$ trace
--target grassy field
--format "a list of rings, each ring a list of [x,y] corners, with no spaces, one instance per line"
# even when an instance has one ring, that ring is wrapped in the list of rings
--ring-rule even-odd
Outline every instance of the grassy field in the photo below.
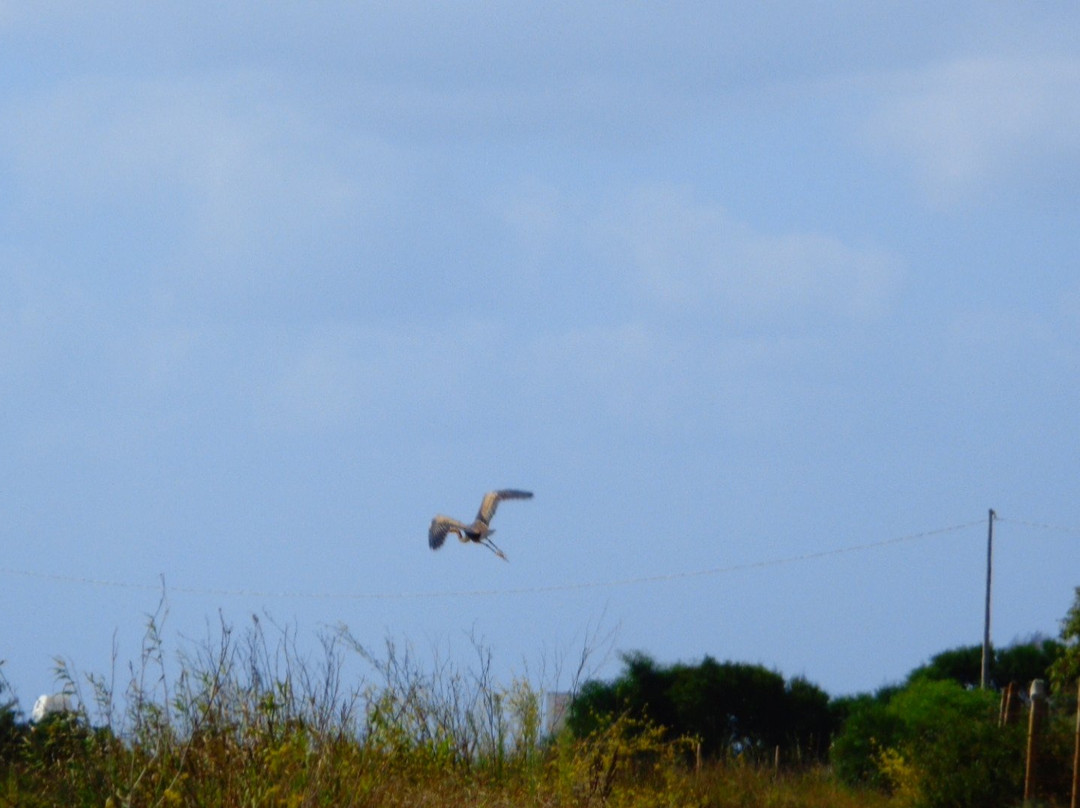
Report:
[[[300,727],[262,738],[244,737],[243,731],[219,729],[182,742],[157,744],[154,748],[119,743],[105,736],[80,735],[55,724],[43,731],[48,737],[36,753],[6,766],[0,789],[0,805],[9,806],[422,806],[611,806],[796,806],[840,808],[890,805],[888,798],[876,792],[855,792],[843,787],[824,769],[777,773],[766,767],[712,763],[696,771],[658,749],[632,751],[624,739],[593,739],[579,743],[559,743],[526,759],[463,761],[440,749],[382,750],[345,738],[316,738]]]
[[[540,692],[524,678],[501,687],[493,678],[490,652],[477,645],[475,663],[462,670],[447,663],[419,665],[408,651],[389,643],[375,655],[341,632],[323,639],[323,660],[313,664],[298,653],[287,632],[271,643],[257,620],[239,637],[224,624],[218,636],[198,649],[167,656],[155,618],[150,620],[140,659],[130,665],[119,693],[112,677],[78,676],[58,662],[57,678],[83,705],[78,714],[54,716],[31,728],[10,709],[0,715],[0,806],[369,806],[796,806],[840,808],[890,805],[886,795],[846,789],[824,767],[782,769],[737,761],[696,763],[692,742],[666,739],[659,730],[621,718],[587,738],[543,737]],[[345,682],[344,659],[362,658],[370,673],[355,684]]]

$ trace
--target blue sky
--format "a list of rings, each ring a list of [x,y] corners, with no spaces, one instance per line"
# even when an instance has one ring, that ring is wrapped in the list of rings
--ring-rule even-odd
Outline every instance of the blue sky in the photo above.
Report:
[[[337,624],[375,646],[388,636],[467,657],[470,635],[484,639],[505,672],[570,652],[600,627],[615,651],[642,649],[665,663],[714,655],[808,677],[836,696],[894,682],[938,650],[981,641],[987,509],[997,509],[994,639],[1003,643],[1038,632],[1054,635],[1080,581],[1080,272],[1080,8],[1074,3],[550,3],[0,3],[0,510],[2,525],[0,660],[24,707],[51,688],[54,656],[94,673],[133,659],[165,578],[170,643],[205,636],[206,624],[268,614],[306,641]],[[504,504],[494,524],[511,563],[455,542],[432,554],[425,529],[437,511],[469,519],[486,489],[533,489],[535,500]],[[845,553],[829,552],[956,526],[960,529]]]

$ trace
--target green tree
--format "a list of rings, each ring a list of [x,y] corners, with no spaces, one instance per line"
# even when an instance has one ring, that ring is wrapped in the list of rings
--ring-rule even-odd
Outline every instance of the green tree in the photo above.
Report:
[[[778,746],[811,758],[824,755],[836,723],[827,694],[800,677],[787,683],[780,674],[756,665],[717,661],[707,655],[699,665],[679,664],[663,667],[644,654],[636,653],[624,656],[625,671],[611,683],[588,682],[570,709],[568,724],[577,735],[584,736],[621,716],[665,727],[670,737],[693,736],[700,741],[702,754],[713,757],[725,754],[770,754]]]
[[[593,680],[585,683],[569,708],[566,724],[576,736],[584,737],[608,725],[621,715],[639,722],[671,727],[676,724],[673,705],[667,695],[673,678],[670,671],[661,669],[650,657],[638,651],[621,656],[626,670],[610,684]]]
[[[696,667],[679,666],[674,671],[674,680],[668,696],[674,703],[678,731],[701,738],[703,754],[714,755],[727,751],[742,752],[767,750],[784,743],[786,734],[787,704],[784,678],[778,674],[758,666],[738,663],[719,663],[708,656]]]
[[[1063,620],[1060,636],[1063,646],[1060,654],[1051,666],[1050,677],[1054,689],[1059,692],[1068,692],[1075,688],[1077,680],[1080,679],[1080,587],[1076,587],[1074,601]]]
[[[971,645],[943,651],[933,656],[929,662],[913,670],[906,679],[909,684],[919,681],[941,681],[950,680],[966,687],[974,687],[979,685],[981,680],[982,650],[980,645]]]
[[[834,735],[840,725],[837,712],[833,709],[830,697],[820,688],[802,677],[796,677],[788,682],[786,686],[787,704],[789,712],[786,745],[795,747],[802,754],[806,754],[815,759],[825,760]]]
[[[993,680],[1001,687],[1011,682],[1026,684],[1036,679],[1048,679],[1057,660],[1065,650],[1064,646],[1054,639],[1042,637],[1034,637],[1028,641],[1016,643],[995,653],[993,672]]]
[[[1023,642],[1018,642],[1001,649],[994,649],[991,661],[991,683],[999,687],[1015,682],[1025,685],[1035,679],[1048,679],[1053,665],[1064,650],[1064,645],[1052,639],[1035,637]],[[969,645],[947,650],[934,655],[929,662],[913,670],[907,677],[907,684],[919,681],[952,681],[964,687],[973,688],[981,684],[982,645]]]

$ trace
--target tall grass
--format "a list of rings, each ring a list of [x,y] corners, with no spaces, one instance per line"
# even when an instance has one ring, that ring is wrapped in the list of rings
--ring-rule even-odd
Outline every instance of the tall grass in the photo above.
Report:
[[[118,692],[115,673],[79,677],[66,663],[58,662],[57,677],[84,705],[78,715],[54,717],[31,729],[24,726],[0,747],[0,806],[405,806],[827,806],[886,805],[884,796],[847,791],[820,769],[791,774],[733,763],[696,766],[687,763],[686,741],[667,741],[661,731],[620,718],[584,739],[544,736],[540,688],[524,676],[501,685],[494,677],[491,651],[474,639],[475,661],[463,666],[438,657],[421,665],[410,647],[389,640],[376,653],[342,630],[321,636],[321,657],[313,661],[300,652],[293,633],[275,626],[271,633],[257,617],[239,634],[223,621],[208,641],[168,656],[161,633],[162,609],[149,620],[139,658],[128,665],[126,682]],[[368,674],[346,682],[346,661],[362,661]]]

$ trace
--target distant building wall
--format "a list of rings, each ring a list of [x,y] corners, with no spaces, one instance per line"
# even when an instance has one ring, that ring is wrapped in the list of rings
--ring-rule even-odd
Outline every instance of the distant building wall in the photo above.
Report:
[[[565,726],[572,695],[568,692],[547,692],[545,696],[545,724],[546,732],[550,735],[558,734]]]

